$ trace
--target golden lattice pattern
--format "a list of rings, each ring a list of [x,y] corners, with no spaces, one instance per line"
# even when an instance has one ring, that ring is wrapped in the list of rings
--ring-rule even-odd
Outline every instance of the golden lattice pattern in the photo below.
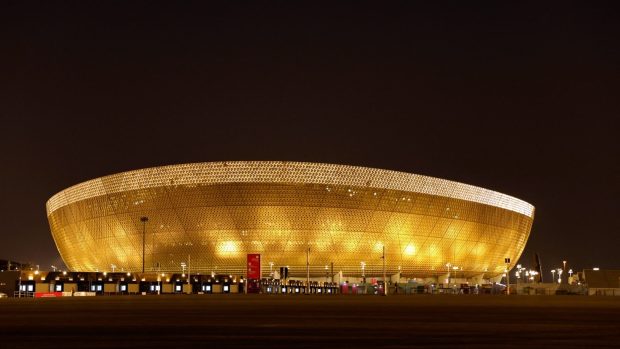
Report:
[[[500,193],[482,188],[457,182],[426,176],[389,170],[332,164],[274,161],[235,161],[227,162],[195,163],[157,167],[125,172],[95,179],[73,186],[53,196],[47,203],[48,214],[63,206],[92,197],[134,190],[165,186],[234,183],[288,183],[342,185],[396,190],[455,198],[503,208],[533,217],[534,207],[525,201]]]
[[[191,269],[197,272],[217,272],[244,273],[246,253],[261,253],[264,271],[271,267],[289,266],[292,275],[304,275],[306,268],[306,249],[310,247],[311,275],[325,275],[325,267],[333,263],[335,269],[349,275],[360,275],[362,264],[366,275],[380,274],[382,267],[381,252],[385,245],[388,272],[421,277],[445,273],[446,265],[457,266],[463,275],[486,273],[493,276],[504,271],[504,257],[518,259],[527,241],[533,220],[533,207],[520,200],[484,189],[434,178],[390,171],[338,165],[280,162],[229,162],[169,166],[128,172],[96,179],[77,185],[55,195],[47,204],[48,217],[54,239],[65,262],[70,269],[84,271],[109,271],[112,267],[131,272],[141,271],[143,227],[139,217],[147,215],[145,254],[146,269],[173,272],[181,270],[181,263],[191,261]]]

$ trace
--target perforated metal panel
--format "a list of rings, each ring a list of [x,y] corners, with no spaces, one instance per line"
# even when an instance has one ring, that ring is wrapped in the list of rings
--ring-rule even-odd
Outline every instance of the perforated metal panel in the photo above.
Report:
[[[519,258],[530,232],[534,209],[530,204],[503,194],[464,184],[430,177],[385,170],[339,165],[286,162],[219,162],[176,165],[126,172],[84,182],[56,194],[47,203],[48,217],[53,236],[67,267],[79,271],[110,270],[112,265],[119,270],[140,271],[142,267],[142,238],[146,227],[145,262],[147,270],[178,271],[191,254],[191,270],[203,272],[244,273],[246,253],[262,253],[263,270],[269,270],[270,261],[275,266],[289,266],[293,276],[305,274],[306,249],[310,247],[311,273],[316,276],[325,275],[325,267],[334,262],[334,268],[350,275],[360,275],[363,261],[366,275],[380,274],[382,247],[385,246],[388,272],[423,277],[445,272],[446,264],[459,267],[463,275],[486,273],[492,275],[504,272],[504,257]],[[145,227],[140,221],[141,215],[150,217]]]

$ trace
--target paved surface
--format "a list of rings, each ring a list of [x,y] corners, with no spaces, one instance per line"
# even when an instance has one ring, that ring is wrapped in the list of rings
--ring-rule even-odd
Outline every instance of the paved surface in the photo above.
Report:
[[[178,295],[174,296],[132,296],[78,297],[58,299],[0,299],[0,348],[44,348],[48,347],[85,348],[186,347],[207,348],[358,348],[465,347],[486,348],[509,347],[529,348],[550,347],[567,348],[620,347],[620,297],[552,296],[491,296],[417,295],[381,297],[377,296],[280,296],[258,295]]]

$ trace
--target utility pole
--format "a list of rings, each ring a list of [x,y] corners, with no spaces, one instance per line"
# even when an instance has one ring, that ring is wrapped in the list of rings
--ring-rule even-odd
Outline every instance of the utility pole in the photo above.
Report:
[[[142,251],[142,272],[144,275],[145,269],[145,240],[146,222],[148,221],[148,217],[144,216],[143,215],[140,219],[140,220],[143,224],[143,228]]]

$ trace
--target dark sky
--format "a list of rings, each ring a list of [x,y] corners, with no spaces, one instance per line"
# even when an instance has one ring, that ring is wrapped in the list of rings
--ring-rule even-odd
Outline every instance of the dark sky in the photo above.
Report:
[[[60,262],[45,216],[45,201],[58,191],[85,180],[126,170],[176,163],[229,160],[291,160],[349,164],[399,170],[455,180],[495,190],[526,200],[536,206],[536,219],[522,260],[529,265],[533,251],[541,253],[544,270],[559,265],[564,258],[574,267],[619,267],[619,149],[620,44],[617,12],[601,3],[553,6],[539,3],[477,7],[442,5],[414,5],[346,2],[305,5],[300,2],[233,3],[203,6],[188,2],[160,5],[152,3],[98,2],[99,7],[78,3],[3,1],[0,7],[0,198],[0,257],[46,265]]]

